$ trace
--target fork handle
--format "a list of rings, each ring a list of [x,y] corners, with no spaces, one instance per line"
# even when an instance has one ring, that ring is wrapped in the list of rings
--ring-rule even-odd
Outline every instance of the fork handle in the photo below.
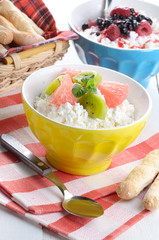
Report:
[[[46,164],[37,157],[28,149],[24,146],[16,139],[10,135],[8,134],[2,134],[0,139],[1,141],[1,145],[12,152],[16,155],[27,165],[33,169],[31,170],[33,170],[42,176],[44,176],[51,173],[52,171],[52,169]]]

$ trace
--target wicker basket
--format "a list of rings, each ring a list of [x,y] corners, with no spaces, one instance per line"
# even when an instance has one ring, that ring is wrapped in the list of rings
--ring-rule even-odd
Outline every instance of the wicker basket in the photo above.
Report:
[[[67,41],[56,41],[55,43],[55,47],[52,49],[34,55],[30,57],[26,58],[22,60],[21,59],[18,54],[19,53],[15,53],[10,55],[13,59],[13,63],[8,65],[4,65],[1,61],[0,66],[0,94],[10,91],[21,86],[24,80],[34,71],[47,66],[53,65],[57,60],[61,60],[65,53],[66,53],[69,46],[69,42]]]

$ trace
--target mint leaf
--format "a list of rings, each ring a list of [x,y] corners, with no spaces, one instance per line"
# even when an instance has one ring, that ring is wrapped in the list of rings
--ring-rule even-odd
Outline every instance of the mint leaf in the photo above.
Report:
[[[82,84],[86,86],[87,86],[87,84],[89,80],[94,78],[94,76],[92,75],[84,75],[86,76],[82,76],[81,81]]]
[[[97,92],[97,87],[91,88],[92,87],[88,87],[87,89],[94,94],[98,93]]]
[[[94,88],[95,86],[94,82],[94,78],[90,78],[87,83],[86,88],[91,89],[89,88]]]
[[[76,83],[73,85],[72,91],[73,95],[77,98],[78,98],[84,95],[87,91],[87,89],[82,87],[80,84]]]

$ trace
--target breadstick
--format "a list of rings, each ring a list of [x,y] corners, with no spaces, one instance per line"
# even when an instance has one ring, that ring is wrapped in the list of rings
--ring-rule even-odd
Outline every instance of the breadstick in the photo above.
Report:
[[[149,210],[152,211],[153,211],[159,208],[159,175],[158,175],[155,180],[152,184],[149,189],[146,193],[144,197],[143,203],[144,201],[144,207]]]
[[[0,15],[0,25],[1,25],[12,31],[13,35],[13,41],[17,44],[21,46],[29,45],[35,43],[42,41],[43,41],[43,37],[42,37],[39,35],[35,35],[31,33],[27,32],[23,32],[16,29],[12,23],[7,20],[7,19]]]
[[[8,29],[3,26],[0,25],[0,44],[5,44],[3,45],[10,44],[13,40],[13,35],[12,31]]]
[[[32,26],[28,20],[24,16],[24,15],[11,1],[7,0],[2,0],[4,1],[0,1],[0,14],[2,15],[8,20],[19,30],[24,32],[28,32],[32,33],[36,35],[37,33]]]
[[[152,182],[155,177],[159,172],[159,149],[158,149],[151,151],[143,160],[141,164],[133,169],[124,181],[119,184],[116,189],[117,195],[122,199],[127,200],[131,199],[135,197],[147,186]]]

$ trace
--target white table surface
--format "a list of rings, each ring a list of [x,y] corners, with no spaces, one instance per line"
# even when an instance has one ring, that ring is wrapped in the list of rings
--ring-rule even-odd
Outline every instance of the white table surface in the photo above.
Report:
[[[38,225],[35,225],[28,220],[24,217],[0,205],[0,240],[9,240],[7,239],[16,240],[56,240],[54,239],[62,240],[66,239],[49,230]],[[159,211],[156,211],[143,219],[136,224],[118,237],[115,239],[120,240],[155,240],[159,239],[159,229],[158,225],[159,221]],[[84,0],[66,0],[43,0],[56,20],[57,26],[60,30],[68,30],[67,17],[72,7],[77,4],[86,1]],[[153,106],[152,112],[146,126],[141,134],[140,139],[145,137],[149,131],[150,124],[154,134],[157,128],[159,132],[159,109],[158,105],[159,101],[159,96],[156,85],[156,79],[152,78],[147,90],[150,94],[152,98]],[[59,61],[55,64],[75,63],[82,64],[76,53],[72,43],[70,43],[71,45],[68,52],[65,56],[62,61]],[[159,5],[158,0],[147,0],[154,4]]]

